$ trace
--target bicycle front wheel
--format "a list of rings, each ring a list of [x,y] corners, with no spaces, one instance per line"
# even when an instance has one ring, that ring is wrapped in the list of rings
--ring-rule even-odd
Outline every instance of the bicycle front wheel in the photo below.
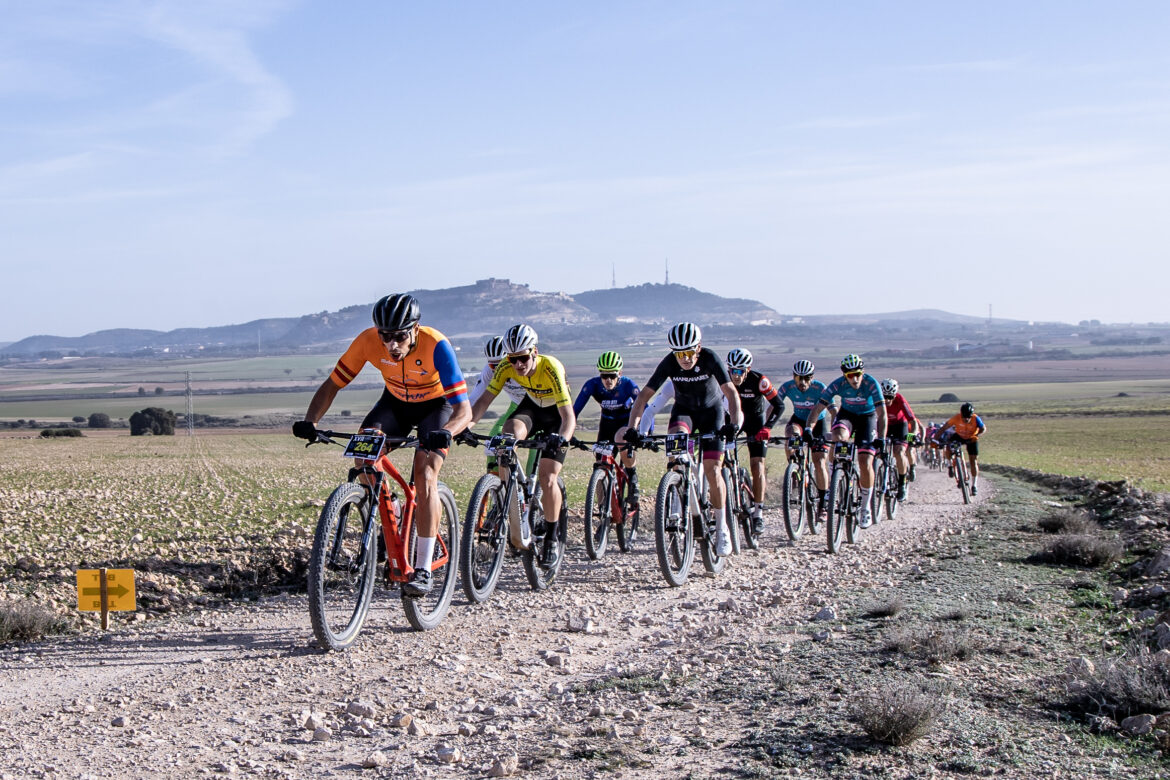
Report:
[[[738,496],[738,501],[736,509],[741,525],[743,543],[748,549],[755,550],[759,548],[759,535],[755,531],[752,511],[755,505],[753,497],[752,485],[745,468],[739,467],[736,471],[736,492]]]
[[[458,577],[459,550],[461,539],[455,499],[449,487],[440,482],[438,488],[440,508],[439,525],[431,562],[432,589],[429,594],[419,597],[402,596],[402,603],[407,620],[415,630],[423,631],[435,628],[448,613]],[[407,550],[413,561],[417,544],[417,524],[413,522]]]
[[[804,516],[806,496],[799,466],[797,462],[793,461],[788,464],[783,475],[782,494],[783,517],[788,538],[792,541],[799,539],[805,530]]]
[[[376,570],[377,528],[367,535],[367,524],[376,523],[378,516],[366,487],[348,481],[335,489],[327,501],[318,521],[309,563],[307,588],[310,617],[317,643],[325,650],[343,650],[353,643],[361,629],[371,604]]]
[[[584,531],[586,552],[591,560],[598,560],[604,556],[607,546],[612,510],[611,492],[613,479],[612,475],[603,468],[594,468],[589,481],[586,496],[584,512]]]
[[[844,474],[840,469],[835,469],[832,474],[827,502],[828,515],[826,526],[827,549],[829,553],[836,554],[840,549],[845,526],[848,522],[848,498],[846,494],[848,488],[848,484]]]
[[[701,519],[695,518],[693,523],[697,526],[701,523],[703,527],[695,529],[695,533],[699,538],[699,546],[704,567],[711,575],[717,575],[725,568],[727,561],[727,556],[719,556],[716,549],[716,530],[719,519],[719,513],[724,513],[724,522],[728,522],[729,530],[734,540],[734,526],[726,516],[727,510],[726,506],[719,510],[709,507],[705,510]]]
[[[682,493],[682,476],[676,471],[669,468],[659,483],[655,507],[655,545],[660,568],[665,579],[671,586],[678,587],[687,581],[694,554],[694,544],[693,527],[689,517],[684,517],[684,505]]]
[[[477,481],[468,505],[462,530],[462,541],[459,560],[462,586],[469,602],[476,604],[485,602],[493,593],[497,585],[506,552],[508,527],[507,510],[504,504],[504,488],[499,478],[492,474],[485,474]]]
[[[956,463],[956,477],[961,490],[964,504],[970,504],[970,491],[967,476],[967,469],[961,453],[955,457]]]
[[[544,556],[545,547],[553,543],[553,536],[549,534],[548,522],[544,515],[542,501],[542,492],[538,487],[530,501],[530,515],[533,532],[533,542],[530,548],[523,553],[524,566],[530,586],[534,591],[544,591],[552,585],[563,565],[567,552],[567,498],[565,485],[562,478],[558,475],[557,484],[561,499],[559,518],[556,522],[555,538],[560,546],[560,551],[552,565],[546,568],[540,562]]]

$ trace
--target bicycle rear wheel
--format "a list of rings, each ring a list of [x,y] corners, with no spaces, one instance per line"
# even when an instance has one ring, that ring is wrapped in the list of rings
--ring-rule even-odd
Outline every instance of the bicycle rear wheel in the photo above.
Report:
[[[598,560],[604,556],[607,546],[609,529],[611,524],[612,506],[611,496],[613,476],[603,468],[598,467],[593,470],[588,485],[585,502],[584,515],[584,531],[586,552],[591,560]]]
[[[404,594],[402,600],[404,611],[408,621],[415,630],[423,631],[435,628],[448,613],[458,577],[459,552],[461,537],[456,505],[452,491],[441,481],[438,485],[440,509],[438,532],[432,557],[432,591],[425,596],[411,597]],[[417,541],[417,523],[412,523],[411,532],[407,548],[413,562]]]
[[[701,518],[693,518],[693,523],[704,567],[711,575],[718,575],[725,567],[729,556],[719,556],[716,550],[716,541],[717,527],[720,512],[724,513],[724,522],[727,522],[733,539],[733,551],[735,546],[734,542],[735,536],[734,525],[727,516],[727,507],[717,510],[708,506]]]
[[[544,517],[541,499],[541,489],[537,488],[530,502],[530,520],[533,531],[533,543],[529,550],[524,551],[523,558],[526,574],[531,588],[536,591],[544,591],[552,585],[563,565],[567,552],[566,546],[567,536],[567,499],[565,485],[562,478],[558,476],[557,485],[561,498],[560,514],[557,523],[556,537],[561,547],[560,553],[553,566],[544,569],[540,564],[544,549],[551,541],[548,531],[547,521]]]
[[[370,534],[366,533],[368,524],[376,524],[378,516],[366,487],[348,481],[335,489],[327,501],[318,521],[308,571],[308,603],[313,632],[319,645],[326,650],[343,650],[353,643],[360,631],[370,607],[376,573],[376,544],[380,529],[375,527]]]
[[[859,480],[859,476],[855,470],[848,481],[845,504],[847,508],[845,523],[846,540],[850,544],[856,544],[860,538],[860,525],[861,503]],[[875,491],[871,490],[870,499],[871,524],[873,515],[873,498]]]
[[[805,528],[805,506],[807,498],[801,475],[801,470],[796,460],[788,463],[783,476],[782,491],[782,503],[785,528],[789,539],[794,542],[803,535]]]
[[[504,504],[504,488],[499,478],[492,474],[485,474],[476,482],[467,510],[462,530],[462,541],[459,560],[462,586],[469,601],[476,604],[486,601],[492,594],[497,586],[508,542],[507,510]]]
[[[826,524],[826,535],[828,552],[834,554],[839,551],[844,533],[844,528],[848,521],[848,484],[844,474],[840,469],[834,469],[831,479],[829,493],[827,499],[828,518]]]
[[[660,568],[665,579],[671,586],[678,587],[686,582],[694,554],[693,526],[689,517],[684,517],[684,503],[682,497],[682,476],[676,471],[669,468],[659,483],[656,499],[655,514],[655,545]]]
[[[636,503],[630,501],[631,485],[626,481],[621,498],[623,510],[623,517],[620,522],[615,523],[615,529],[619,548],[624,552],[630,552],[638,538],[640,519],[640,506]]]

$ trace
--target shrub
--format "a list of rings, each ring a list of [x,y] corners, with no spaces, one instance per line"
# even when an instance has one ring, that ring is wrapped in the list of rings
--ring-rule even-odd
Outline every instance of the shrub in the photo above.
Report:
[[[893,617],[904,611],[906,607],[905,601],[898,595],[886,601],[873,604],[866,608],[864,615],[867,617]]]
[[[888,652],[894,652],[918,657],[932,664],[939,664],[954,660],[966,660],[974,656],[979,650],[979,642],[966,631],[956,630],[952,628],[929,628],[916,631],[903,629],[886,634],[882,648]]]
[[[51,634],[63,633],[69,629],[63,618],[36,604],[26,601],[0,603],[0,643],[15,641],[34,641]]]
[[[80,415],[72,416],[72,422],[80,424],[86,422],[86,418]]]
[[[164,388],[160,386],[156,386],[155,390],[154,388],[154,393],[156,396],[160,396],[164,394]]]
[[[1072,673],[1067,690],[1067,697],[1063,704],[1065,708],[1087,716],[1105,714],[1119,721],[1129,716],[1146,713],[1159,713],[1170,710],[1170,665],[1143,647],[1135,645],[1128,649],[1119,657],[1099,662],[1095,665],[1085,665]]]
[[[131,435],[136,436],[149,434],[156,435],[174,435],[174,429],[176,418],[174,412],[156,407],[149,407],[131,415],[130,419]]]
[[[352,411],[347,409],[340,411],[341,416],[344,417],[349,417],[352,415]]]
[[[1124,549],[1119,542],[1088,534],[1060,534],[1049,542],[1043,550],[1029,557],[1028,562],[1085,568],[1095,568],[1116,562],[1122,556]]]
[[[88,427],[96,429],[107,428],[111,428],[111,420],[108,414],[104,413],[92,413],[88,419]]]
[[[137,394],[140,396],[144,396],[146,395],[146,391],[144,387],[140,386],[139,386],[137,390]]]
[[[39,435],[44,438],[67,437],[80,437],[84,435],[81,430],[77,428],[57,428],[53,429],[43,429]]]
[[[1083,512],[1070,509],[1058,509],[1038,521],[1039,528],[1049,533],[1091,535],[1099,535],[1102,529],[1099,524]]]
[[[943,403],[958,403],[960,400],[956,394],[952,393],[943,393],[938,397],[938,402]]]
[[[852,704],[852,718],[870,738],[883,743],[899,746],[909,744],[929,733],[946,709],[946,702],[938,692],[926,690],[917,684],[902,682],[875,688],[860,694]]]

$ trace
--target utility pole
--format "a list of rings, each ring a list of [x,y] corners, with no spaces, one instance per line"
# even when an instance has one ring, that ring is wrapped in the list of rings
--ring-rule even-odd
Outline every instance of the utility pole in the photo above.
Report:
[[[186,404],[186,414],[187,436],[194,436],[193,409],[193,399],[190,380],[190,373],[188,370],[185,374],[186,382],[185,386]]]
[[[665,261],[665,284],[668,285],[670,284],[669,275],[669,262],[668,257]]]
[[[616,263],[611,263],[611,288],[616,288]]]

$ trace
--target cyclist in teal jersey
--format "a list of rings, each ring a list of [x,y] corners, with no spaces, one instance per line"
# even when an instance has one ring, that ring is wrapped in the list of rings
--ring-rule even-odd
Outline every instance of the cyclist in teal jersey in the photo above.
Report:
[[[852,437],[856,443],[861,495],[860,526],[866,528],[872,523],[870,500],[874,483],[873,459],[876,452],[883,451],[888,422],[883,394],[878,380],[863,371],[864,363],[860,356],[851,354],[844,357],[841,364],[843,375],[832,382],[825,390],[817,404],[808,415],[814,420],[823,409],[828,408],[836,396],[840,398],[840,410],[832,427],[834,442],[847,442]]]
[[[785,432],[786,438],[803,437],[810,445],[816,437],[825,442],[812,450],[812,470],[819,497],[817,510],[818,515],[826,513],[825,504],[829,478],[828,455],[831,421],[837,410],[834,404],[821,411],[810,427],[808,420],[809,412],[817,405],[826,388],[823,382],[812,379],[816,368],[810,360],[798,360],[793,367],[793,378],[784,382],[778,389],[778,394],[792,404],[793,412],[788,421]],[[789,461],[793,456],[791,448],[786,445]]]

